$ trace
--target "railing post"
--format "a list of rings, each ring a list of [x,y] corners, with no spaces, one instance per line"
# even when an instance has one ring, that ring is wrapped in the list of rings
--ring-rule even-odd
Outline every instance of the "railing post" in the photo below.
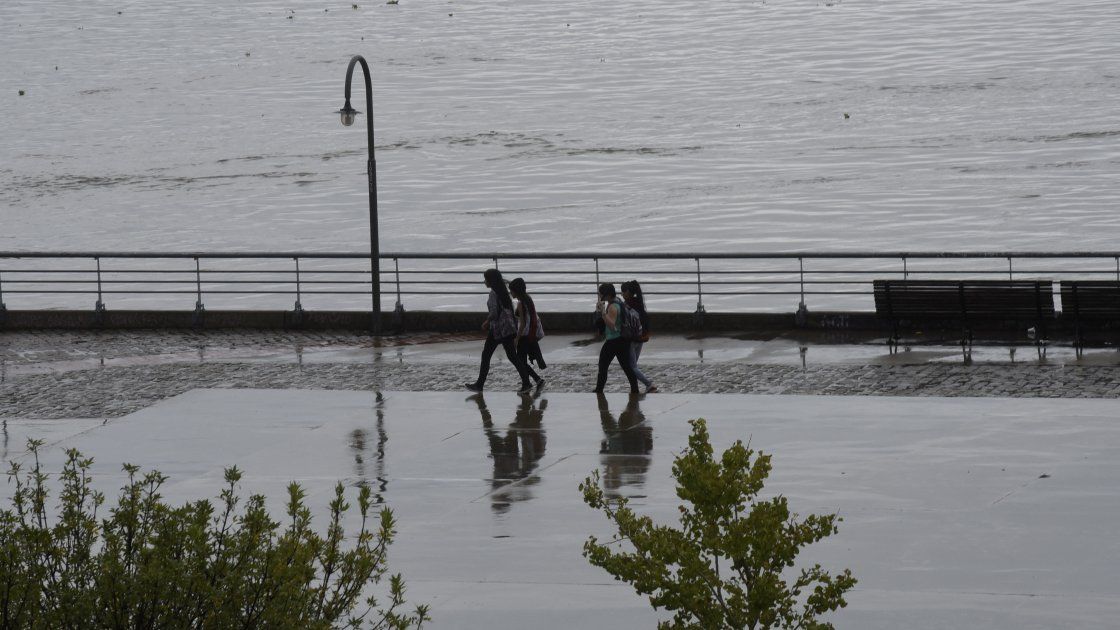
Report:
[[[301,278],[299,262],[299,257],[293,257],[295,265],[296,299],[293,312],[293,324],[299,326],[303,324],[304,311],[301,302]]]
[[[4,302],[3,295],[3,285],[2,272],[0,272],[0,327],[1,329],[6,322],[6,306]]]
[[[902,256],[903,268],[903,279],[906,280],[908,279],[908,260],[906,256]]]
[[[202,299],[200,266],[199,257],[195,256],[194,260],[196,264],[196,303],[194,312],[193,325],[200,328],[203,324],[204,312],[205,310]]]
[[[805,326],[808,322],[808,313],[805,301],[804,276],[804,269],[803,258],[799,257],[799,276],[800,296],[799,305],[795,317],[795,325],[799,327]]]
[[[95,312],[99,314],[104,313],[106,309],[102,297],[102,284],[100,260],[100,257],[95,257],[96,269],[97,295],[97,300],[95,304]]]
[[[697,270],[697,292],[698,300],[695,313],[706,313],[702,300],[702,285],[701,266],[700,257],[695,258]]]
[[[394,327],[398,332],[402,330],[403,324],[403,319],[405,310],[403,306],[401,295],[401,285],[399,271],[399,259],[394,257],[395,276],[396,302],[394,312]]]
[[[694,313],[694,322],[698,328],[703,328],[704,322],[704,315],[706,312],[703,302],[701,261],[699,257],[695,257],[697,281],[697,302],[696,309]]]
[[[595,280],[593,289],[593,293],[598,297],[598,288],[601,284],[600,277],[600,270],[599,261],[598,257],[593,259],[595,266]]]
[[[1013,281],[1012,259],[1013,258],[1009,257],[1007,258],[1008,264],[1009,281]]]
[[[97,300],[95,304],[94,319],[95,325],[100,326],[104,323],[106,308],[103,299],[102,279],[101,274],[100,258],[95,256],[97,291]]]

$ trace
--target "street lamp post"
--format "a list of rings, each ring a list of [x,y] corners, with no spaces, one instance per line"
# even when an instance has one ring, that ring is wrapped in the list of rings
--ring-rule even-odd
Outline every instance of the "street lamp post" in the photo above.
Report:
[[[360,62],[364,76],[367,113],[367,136],[369,157],[367,166],[369,193],[370,237],[370,253],[373,315],[372,328],[374,335],[381,335],[380,267],[379,260],[378,213],[377,203],[376,172],[374,153],[374,126],[372,106],[372,88],[369,68],[365,59],[360,55],[354,55],[350,61],[347,69],[345,83],[345,104],[339,112],[343,126],[351,126],[359,112],[351,107],[351,90],[352,76],[355,65]]]

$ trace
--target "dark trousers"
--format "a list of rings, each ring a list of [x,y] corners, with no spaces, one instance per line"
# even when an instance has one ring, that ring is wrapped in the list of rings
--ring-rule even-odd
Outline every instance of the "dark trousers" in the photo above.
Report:
[[[533,340],[526,336],[519,337],[517,348],[517,357],[525,364],[528,375],[534,380],[539,382],[543,379],[531,368],[530,361],[535,361],[539,369],[545,369],[546,367],[538,341]]]
[[[530,384],[526,364],[518,356],[515,350],[513,336],[500,340],[495,339],[488,335],[483,349],[478,380],[476,382],[480,387],[484,386],[489,370],[491,358],[496,349],[500,344],[504,349],[507,357],[517,370],[523,386]]]
[[[607,377],[607,370],[612,360],[617,359],[627,378],[632,392],[638,391],[636,376],[632,368],[631,349],[631,342],[620,337],[604,342],[600,352],[596,391],[603,390]]]

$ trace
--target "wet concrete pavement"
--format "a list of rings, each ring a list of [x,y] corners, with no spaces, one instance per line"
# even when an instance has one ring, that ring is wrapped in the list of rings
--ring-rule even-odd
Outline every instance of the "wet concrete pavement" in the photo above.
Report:
[[[476,336],[414,336],[374,344],[369,337],[347,333],[203,332],[0,333],[0,422],[3,460],[20,457],[27,437],[48,439],[47,467],[57,471],[64,447],[75,446],[97,459],[97,484],[110,493],[119,487],[124,460],[171,475],[166,494],[173,501],[216,495],[225,465],[245,469],[244,491],[267,493],[276,512],[284,485],[294,479],[310,488],[320,514],[333,483],[368,484],[401,517],[401,538],[393,551],[393,567],[406,573],[412,598],[433,603],[437,628],[649,628],[658,618],[639,597],[581,559],[580,547],[589,534],[607,534],[606,524],[580,502],[577,484],[595,468],[615,491],[658,519],[671,519],[676,502],[669,474],[672,458],[685,444],[688,418],[708,417],[718,444],[741,438],[776,456],[771,491],[786,494],[800,513],[838,511],[846,518],[839,535],[805,553],[828,568],[850,567],[862,581],[836,622],[840,628],[1104,628],[1120,613],[1112,525],[1120,512],[1116,400],[1120,395],[1120,355],[1113,349],[1088,350],[1080,359],[1069,347],[1051,347],[1041,360],[1032,347],[977,346],[969,363],[955,346],[928,345],[891,355],[880,341],[834,343],[793,338],[659,337],[647,346],[641,363],[663,392],[631,401],[614,366],[605,399],[590,395],[599,345],[585,336],[546,337],[547,387],[531,397],[517,397],[515,372],[497,355],[485,397],[470,397],[460,386],[475,377],[481,342]]]
[[[541,392],[532,397],[494,391],[479,397],[457,392],[385,392],[214,389],[190,391],[116,419],[36,420],[9,418],[4,422],[5,460],[18,456],[26,436],[47,438],[47,470],[58,470],[64,449],[73,446],[96,458],[96,484],[110,493],[121,483],[120,463],[126,461],[171,475],[164,494],[174,503],[218,494],[224,466],[236,464],[245,471],[244,492],[264,492],[277,513],[285,484],[294,479],[309,488],[316,513],[322,515],[333,483],[368,484],[399,516],[401,536],[391,553],[392,568],[404,572],[412,599],[432,603],[436,628],[650,628],[658,617],[641,598],[580,557],[586,536],[608,534],[606,521],[582,504],[577,486],[592,470],[599,469],[611,493],[630,497],[636,508],[660,521],[674,518],[676,501],[670,476],[672,457],[685,446],[689,418],[707,417],[717,448],[741,438],[774,456],[774,471],[766,490],[786,495],[799,514],[838,511],[844,518],[839,534],[804,551],[803,559],[833,570],[850,567],[861,582],[835,620],[839,628],[1106,628],[1120,612],[1113,525],[1120,513],[1120,432],[1113,400],[662,394],[641,397]]]

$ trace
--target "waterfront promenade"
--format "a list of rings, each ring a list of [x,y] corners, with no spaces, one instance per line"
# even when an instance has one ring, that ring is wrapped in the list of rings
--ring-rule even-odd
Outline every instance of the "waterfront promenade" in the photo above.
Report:
[[[605,397],[591,394],[598,343],[581,335],[546,337],[547,387],[518,397],[514,370],[499,360],[483,397],[460,388],[475,375],[481,342],[475,335],[422,335],[382,340],[350,333],[212,332],[42,332],[0,333],[0,412],[3,462],[22,459],[27,437],[46,440],[41,459],[48,473],[58,472],[66,449],[73,447],[94,458],[94,486],[112,498],[122,482],[121,462],[168,474],[162,493],[172,504],[217,495],[225,466],[244,469],[243,492],[264,494],[279,511],[287,482],[298,481],[308,490],[311,509],[322,516],[333,484],[367,485],[399,518],[401,536],[390,552],[391,569],[405,574],[410,600],[432,604],[433,628],[650,628],[661,617],[630,589],[587,563],[579,553],[587,535],[609,536],[606,521],[580,502],[578,482],[598,468],[608,489],[661,522],[676,517],[671,461],[686,443],[689,418],[706,417],[717,449],[739,438],[775,457],[768,492],[782,493],[800,514],[838,512],[845,518],[838,534],[805,550],[802,563],[852,571],[860,581],[848,598],[850,606],[831,618],[838,628],[1106,628],[1120,612],[1113,560],[1118,464],[1114,398],[1120,397],[1120,358],[1115,350],[1089,350],[1080,360],[1069,347],[1052,347],[1041,361],[1032,347],[977,346],[967,364],[956,347],[918,347],[892,355],[875,340],[834,344],[787,337],[753,340],[723,336],[655,338],[642,355],[645,370],[665,393],[629,397],[616,367]]]

